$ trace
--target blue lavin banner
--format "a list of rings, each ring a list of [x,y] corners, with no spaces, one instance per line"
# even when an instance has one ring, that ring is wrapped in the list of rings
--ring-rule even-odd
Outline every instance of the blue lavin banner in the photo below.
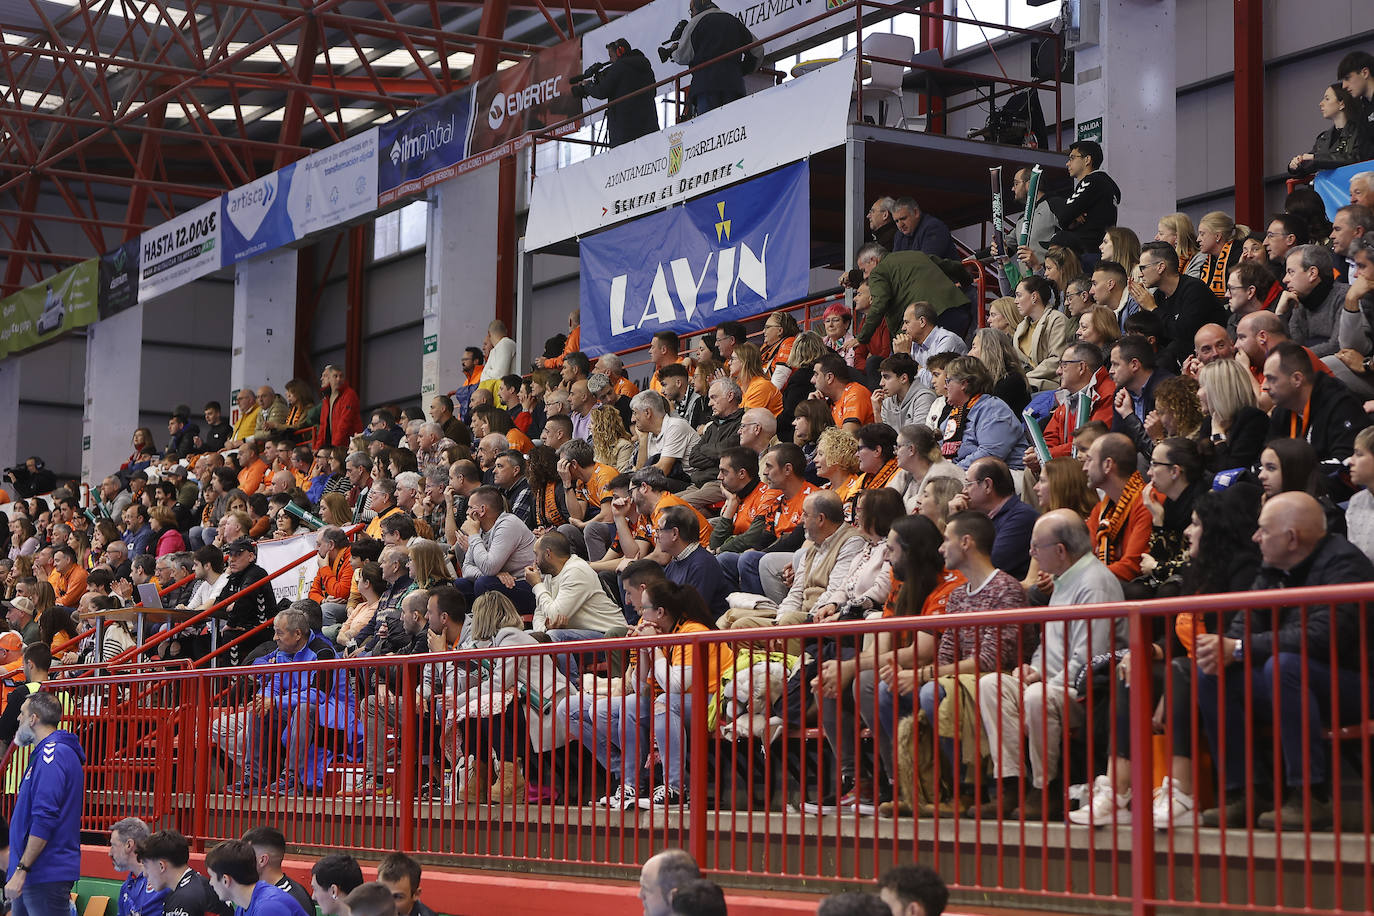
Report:
[[[378,150],[378,205],[383,206],[397,199],[423,190],[456,174],[455,166],[465,158],[470,130],[472,93],[470,89],[438,99],[423,107],[379,127]]]
[[[291,164],[277,171],[227,192],[221,197],[222,217],[222,258],[226,266],[282,247],[296,240],[287,203],[296,165]]]
[[[1374,171],[1374,161],[1366,161],[1335,169],[1318,172],[1314,177],[1313,186],[1324,202],[1328,219],[1334,220],[1337,210],[1350,204],[1349,182],[1354,175],[1368,171]]]
[[[809,282],[809,166],[802,161],[661,212],[580,239],[580,288],[583,350],[593,356],[647,344],[654,333],[669,329],[683,336],[728,320],[741,320],[806,296]]]

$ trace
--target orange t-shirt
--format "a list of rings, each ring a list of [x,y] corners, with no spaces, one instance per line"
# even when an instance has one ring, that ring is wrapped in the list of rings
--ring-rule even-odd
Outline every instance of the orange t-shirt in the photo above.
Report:
[[[832,406],[832,416],[837,427],[843,428],[846,421],[856,421],[862,425],[874,422],[871,397],[872,393],[862,385],[856,382],[851,382],[846,386],[838,400]]]
[[[514,427],[505,434],[509,446],[527,455],[533,447],[533,443],[526,434],[517,428]]]
[[[703,515],[679,497],[671,493],[664,493],[653,509],[653,518],[652,522],[642,519],[647,538],[652,543],[654,534],[659,524],[659,517],[663,510],[672,506],[684,506],[690,509],[697,517],[699,528],[699,543],[704,547],[709,547],[710,543],[711,527]]]
[[[617,395],[632,398],[639,393],[639,387],[626,377],[622,377],[617,380],[615,387]]]
[[[759,407],[766,408],[775,416],[781,415],[782,407],[782,395],[769,379],[759,376],[749,383],[748,388],[744,393],[741,405],[744,409]]]
[[[575,486],[575,492],[578,498],[591,504],[589,508],[599,508],[604,501],[611,498],[610,483],[619,473],[616,468],[598,462],[594,465],[591,478],[585,483],[578,482]]]
[[[771,491],[777,493],[772,528],[775,537],[780,537],[794,530],[802,521],[805,498],[816,491],[816,487],[808,482],[791,499],[787,499],[783,491]]]
[[[656,367],[651,376],[649,383],[649,389],[657,393],[662,393],[662,385],[659,375],[659,371]],[[688,367],[690,375],[691,370],[689,358],[682,357],[677,360],[678,364]]]
[[[967,582],[966,577],[960,572],[947,570],[942,573],[940,581],[927,597],[922,607],[921,616],[927,616],[942,615],[946,613],[948,599],[954,590]]]
[[[767,516],[780,496],[780,491],[770,489],[760,481],[752,491],[738,506],[733,521],[733,531],[735,535],[743,534],[758,516],[762,515]]]
[[[238,475],[239,486],[247,495],[252,495],[261,487],[263,480],[269,469],[266,461],[259,457],[251,464],[241,470]]]

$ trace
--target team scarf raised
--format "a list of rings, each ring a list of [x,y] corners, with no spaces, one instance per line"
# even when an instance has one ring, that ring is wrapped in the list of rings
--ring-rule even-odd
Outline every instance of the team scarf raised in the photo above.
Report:
[[[1117,554],[1120,535],[1134,503],[1139,499],[1145,485],[1145,480],[1139,472],[1135,472],[1127,481],[1120,496],[1109,511],[1099,518],[1096,556],[1105,564],[1110,564],[1119,558]]]

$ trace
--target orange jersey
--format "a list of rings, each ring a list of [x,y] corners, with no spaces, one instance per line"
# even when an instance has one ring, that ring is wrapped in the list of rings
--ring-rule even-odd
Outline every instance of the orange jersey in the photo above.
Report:
[[[652,522],[642,519],[647,538],[652,544],[654,533],[661,523],[661,514],[664,509],[673,506],[684,506],[691,510],[697,518],[699,527],[699,544],[704,547],[709,547],[710,542],[711,528],[704,516],[679,497],[670,493],[664,493],[655,506],[652,513],[653,518]]]
[[[847,421],[856,421],[861,425],[874,422],[871,397],[872,393],[862,385],[856,382],[851,382],[845,387],[840,397],[831,407],[833,418],[836,426],[842,428]]]
[[[770,491],[777,494],[775,502],[775,509],[772,522],[772,529],[775,537],[780,537],[794,530],[802,522],[804,503],[805,498],[818,490],[813,484],[807,483],[791,499],[787,499],[785,494],[781,491]]]
[[[632,398],[639,393],[639,387],[626,377],[622,377],[617,380],[615,387],[617,395]]]
[[[526,434],[517,428],[514,427],[505,434],[509,446],[519,451],[523,454],[528,455],[533,446],[533,443]]]
[[[769,379],[763,377],[759,377],[750,382],[741,402],[741,406],[745,409],[760,407],[768,409],[774,416],[780,415],[782,408],[782,395]]]
[[[598,462],[594,465],[591,477],[587,482],[577,482],[574,486],[574,492],[578,499],[589,503],[589,509],[598,509],[603,502],[611,498],[610,483],[619,473],[616,468]]]
[[[739,503],[733,521],[733,534],[738,535],[743,534],[759,515],[767,516],[780,496],[780,491],[769,489],[760,481],[750,493]]]

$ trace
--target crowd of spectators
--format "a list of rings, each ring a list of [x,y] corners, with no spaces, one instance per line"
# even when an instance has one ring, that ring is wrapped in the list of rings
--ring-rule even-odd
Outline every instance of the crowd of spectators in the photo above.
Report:
[[[1360,581],[1374,579],[1374,214],[1367,199],[1374,173],[1359,173],[1331,224],[1304,187],[1259,231],[1221,214],[1163,214],[1150,241],[1116,222],[1120,193],[1095,142],[1078,141],[1067,154],[1072,188],[1037,199],[1031,243],[1012,253],[1028,274],[976,324],[964,268],[953,256],[948,228],[910,198],[876,200],[867,217],[872,236],[842,279],[856,306],[831,305],[813,330],[778,312],[749,327],[732,320],[688,343],[666,329],[653,336],[645,378],[633,380],[620,356],[583,353],[577,311],[527,376],[518,374],[515,343],[499,319],[463,358],[464,385],[423,405],[360,412],[357,394],[332,365],[321,373],[318,402],[305,382],[238,391],[234,423],[211,401],[198,424],[185,406],[172,410],[165,447],[140,428],[129,461],[84,498],[74,486],[11,504],[3,572],[8,625],[61,663],[107,662],[134,647],[129,623],[108,621],[101,640],[76,637],[103,612],[131,603],[137,585],[172,586],[166,605],[213,615],[159,643],[158,655],[200,659],[217,639],[221,663],[245,666],[887,617],[932,615]],[[786,679],[815,701],[835,778],[804,801],[812,809],[899,812],[896,721],[972,699],[964,717],[989,741],[987,786],[953,785],[932,811],[1020,807],[1020,817],[1061,817],[1062,752],[1090,728],[1082,701],[1096,660],[1124,647],[1124,621],[1046,623],[1038,634],[881,635],[809,645]],[[571,650],[556,663],[432,670],[418,689],[422,741],[443,746],[423,768],[422,792],[469,801],[512,801],[555,791],[544,773],[551,751],[577,741],[614,780],[599,802],[622,809],[688,803],[685,740],[692,719],[691,682],[702,677],[715,703],[755,656],[714,645],[703,658],[678,645],[634,650],[621,671],[580,670],[605,655]],[[1363,662],[1355,609],[1343,605],[1282,614],[1184,615],[1155,648],[1195,676],[1199,731],[1210,744],[1299,701],[1274,694],[1275,669],[1317,720],[1281,730],[1283,773],[1244,773],[1233,765],[1218,777],[1233,794],[1255,778],[1281,780],[1295,792],[1261,823],[1329,825],[1331,765],[1322,730],[1359,709]],[[211,728],[242,792],[320,792],[333,756],[365,760],[364,796],[393,791],[399,687],[384,665],[368,676],[264,673],[245,678],[245,696]],[[1294,170],[1363,152],[1374,122],[1374,57],[1353,52],[1322,105],[1334,128]],[[279,607],[258,554],[260,542],[314,530],[319,570],[302,600]],[[1129,809],[1127,751],[1120,742],[1073,818],[1095,824]],[[1156,825],[1182,824],[1194,808],[1193,747],[1175,741],[1172,775],[1155,794]],[[1336,665],[1294,674],[1296,646]],[[1244,823],[1234,795],[1202,821]],[[877,753],[856,754],[856,717],[868,727]],[[1175,704],[1173,734],[1187,733],[1195,709]],[[1252,704],[1241,702],[1241,669],[1254,673]],[[949,687],[976,679],[967,697]]]

